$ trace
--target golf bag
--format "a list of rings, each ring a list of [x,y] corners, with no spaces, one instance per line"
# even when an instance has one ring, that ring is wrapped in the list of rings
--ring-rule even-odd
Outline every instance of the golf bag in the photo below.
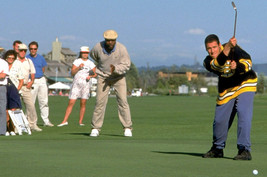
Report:
[[[24,114],[22,110],[18,109],[14,111],[8,110],[8,112],[13,123],[15,127],[15,132],[16,132],[20,135],[22,135],[23,132],[28,133],[26,134],[31,135],[31,132],[28,120],[27,120],[25,115]]]

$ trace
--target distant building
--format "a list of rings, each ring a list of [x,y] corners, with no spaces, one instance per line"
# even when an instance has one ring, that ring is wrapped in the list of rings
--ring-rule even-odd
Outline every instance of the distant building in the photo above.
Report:
[[[183,76],[187,77],[187,80],[190,81],[193,79],[191,78],[198,78],[200,75],[203,76],[207,84],[207,86],[217,86],[218,82],[218,76],[210,72],[167,72],[159,71],[158,73],[158,77],[161,78],[166,78],[179,77]]]
[[[209,72],[204,72],[206,73],[203,73],[205,81],[206,81],[208,87],[209,86],[217,86],[218,84],[218,76],[213,73]]]
[[[58,38],[55,39],[57,40],[52,43],[52,51],[48,53],[45,57],[49,62],[49,60],[54,61],[59,61],[67,63],[71,63],[72,65],[73,61],[77,58],[77,53],[74,52],[68,48],[62,48],[62,43],[58,41]]]
[[[192,79],[193,78],[197,78],[199,74],[200,73],[192,72],[167,72],[159,71],[158,73],[158,77],[161,78],[166,78],[179,77],[183,76],[187,77],[188,81],[191,81]]]
[[[71,83],[73,79],[71,75],[71,69],[73,61],[77,58],[77,54],[69,49],[70,48],[62,48],[62,43],[58,41],[58,38],[55,39],[57,40],[52,43],[52,51],[48,53],[48,54],[44,56],[47,62],[47,66],[45,71],[45,75],[48,80],[48,83],[60,82],[67,83]]]
[[[73,79],[70,72],[71,72],[71,66],[68,65],[64,63],[57,61],[47,61],[47,66],[44,73],[47,79],[49,84],[50,84],[57,82],[70,83],[74,80]]]
[[[6,52],[4,48],[0,47],[0,58],[3,58],[3,54]]]

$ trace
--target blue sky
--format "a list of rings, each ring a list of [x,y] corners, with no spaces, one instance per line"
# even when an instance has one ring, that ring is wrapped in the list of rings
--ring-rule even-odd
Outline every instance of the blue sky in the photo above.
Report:
[[[103,40],[103,32],[108,29],[113,29],[117,31],[119,35],[117,40],[126,46],[130,55],[132,62],[137,66],[155,66],[164,65],[169,66],[174,65],[201,63],[207,54],[204,46],[203,41],[208,34],[213,33],[218,35],[222,43],[227,42],[233,35],[235,12],[231,4],[231,0],[130,0],[30,0],[23,1],[18,0],[1,0],[1,8],[0,13],[1,17],[0,38],[0,46],[6,49],[12,48],[13,41],[18,39],[27,44],[34,40],[39,42],[39,53],[43,54],[51,51],[52,43],[58,37],[63,47],[67,47],[78,54],[80,46],[87,45],[91,48],[98,42]],[[238,13],[236,37],[240,46],[250,54],[254,63],[267,63],[267,25],[266,21],[267,17],[267,0],[234,0]]]

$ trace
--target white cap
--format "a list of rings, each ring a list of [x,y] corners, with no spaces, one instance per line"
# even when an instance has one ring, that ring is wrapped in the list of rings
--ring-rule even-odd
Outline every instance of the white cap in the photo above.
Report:
[[[20,44],[19,43],[18,49],[21,50],[27,50],[28,49],[26,44],[22,44],[24,43]]]
[[[89,54],[90,50],[89,52],[89,47],[87,46],[83,46],[80,48],[80,52],[88,52]]]

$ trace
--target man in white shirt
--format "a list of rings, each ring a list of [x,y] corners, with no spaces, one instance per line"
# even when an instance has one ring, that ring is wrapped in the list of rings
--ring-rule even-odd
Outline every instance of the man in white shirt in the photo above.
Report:
[[[35,76],[35,72],[36,72],[33,64],[31,60],[25,57],[26,55],[27,50],[27,46],[24,44],[19,44],[18,63],[20,64],[24,78],[24,83],[21,90],[22,95],[22,99],[26,107],[26,111],[28,122],[29,120],[30,127],[32,131],[43,131],[37,125],[37,115],[31,92],[31,91]],[[29,78],[30,75],[30,80]]]

